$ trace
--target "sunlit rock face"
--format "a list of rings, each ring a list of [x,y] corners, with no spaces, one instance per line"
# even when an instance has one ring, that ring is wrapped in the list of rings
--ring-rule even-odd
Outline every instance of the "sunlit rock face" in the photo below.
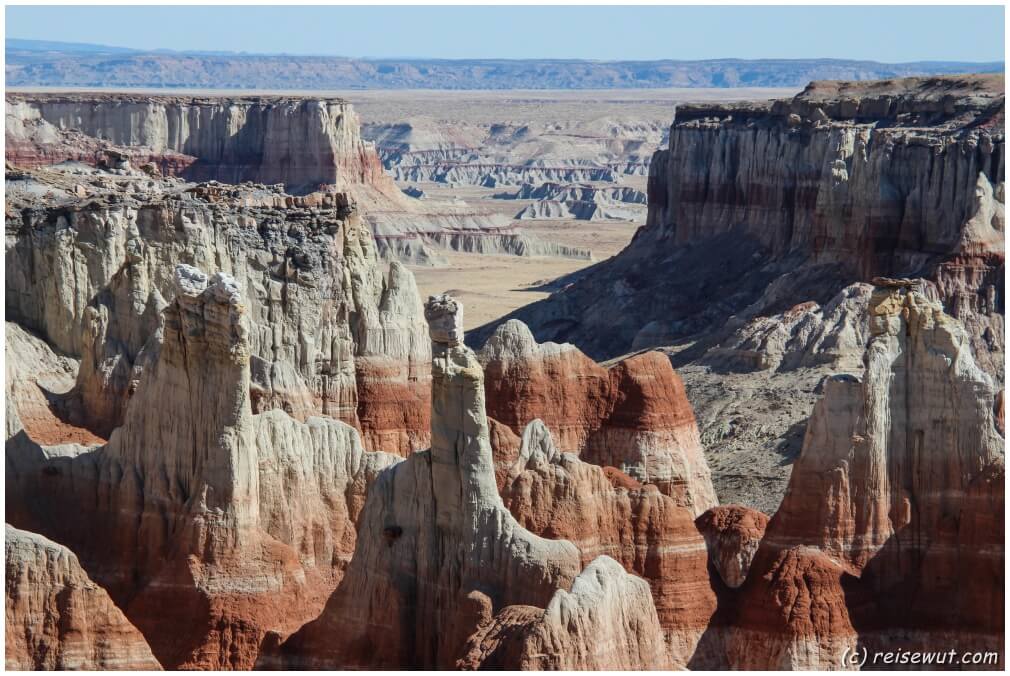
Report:
[[[1005,152],[1003,76],[977,75],[860,82],[814,82],[792,100],[723,104],[678,105],[667,148],[656,153],[650,166],[648,223],[622,253],[569,280],[552,296],[508,315],[526,322],[539,341],[571,342],[595,359],[612,358],[633,350],[707,337],[718,342],[742,325],[808,302],[825,305],[844,287],[878,277],[925,277],[936,283],[946,312],[966,325],[979,366],[1002,381]],[[694,360],[715,345],[704,339],[681,358]],[[498,322],[473,333],[474,345],[489,338]],[[774,359],[761,368],[777,367]]]
[[[857,645],[883,650],[898,645],[926,650],[941,640],[960,650],[982,650],[1000,644],[1003,628],[1003,577],[1004,439],[996,424],[995,406],[999,391],[992,379],[974,363],[967,329],[944,312],[941,302],[928,298],[925,282],[881,280],[869,303],[871,333],[862,377],[839,375],[825,382],[824,395],[809,423],[802,453],[795,466],[785,499],[768,527],[741,593],[735,634],[728,648],[731,663],[743,667],[768,664],[825,668],[840,664],[842,651]]]
[[[75,555],[66,548],[39,535],[5,526],[6,601],[5,666],[12,670],[161,670],[144,638],[115,605],[106,591],[89,579]]]
[[[17,433],[6,444],[6,508],[9,521],[69,545],[94,580],[104,586],[130,622],[142,632],[159,663],[168,668],[250,668],[268,631],[292,632],[315,615],[343,575],[355,542],[354,524],[371,477],[398,458],[364,451],[357,431],[340,421],[314,417],[303,423],[278,410],[254,416],[249,399],[251,350],[248,306],[236,279],[220,272],[209,276],[195,267],[180,265],[175,270],[172,298],[163,311],[156,359],[144,369],[123,421],[104,446],[85,447],[74,444],[42,447],[25,434]]]
[[[72,129],[93,142],[97,138],[119,147],[136,148],[137,155],[156,163],[162,171],[195,180],[215,180],[227,183],[249,181],[268,184],[282,183],[292,190],[311,191],[324,184],[345,187],[351,184],[383,181],[384,173],[376,153],[360,139],[358,117],[348,102],[336,98],[268,97],[230,98],[107,94],[7,94],[7,160],[15,165],[30,168],[72,159],[95,162],[95,153],[83,140],[75,145],[64,133]]]
[[[656,353],[637,354],[608,368],[599,365],[570,344],[537,343],[525,324],[514,319],[500,326],[483,347],[479,357],[484,366],[489,415],[517,433],[534,420],[540,420],[557,440],[559,450],[576,454],[586,462],[617,468],[638,481],[653,484],[697,515],[717,503],[709,471],[702,453],[697,426],[682,383],[666,356]]]
[[[9,318],[38,333],[56,349],[81,359],[76,388],[65,414],[104,438],[124,420],[124,413],[144,367],[156,357],[162,311],[174,293],[172,272],[178,263],[223,270],[235,278],[246,299],[250,349],[251,397],[254,413],[279,408],[299,419],[322,414],[358,427],[368,448],[403,454],[428,445],[429,348],[420,300],[411,273],[397,262],[387,266],[379,260],[374,240],[345,194],[318,193],[298,198],[262,187],[229,188],[207,184],[197,186],[159,181],[145,194],[94,189],[92,197],[40,208],[29,205],[6,222],[6,305]]]

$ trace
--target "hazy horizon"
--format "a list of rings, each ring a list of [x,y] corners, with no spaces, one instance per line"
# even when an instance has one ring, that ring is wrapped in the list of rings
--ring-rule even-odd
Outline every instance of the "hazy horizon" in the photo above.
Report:
[[[470,7],[462,6],[200,7],[76,6],[48,7],[8,6],[5,13],[8,39],[77,43],[148,51],[225,52],[264,55],[321,56],[374,59],[657,61],[734,59],[749,60],[839,59],[899,63],[934,61],[987,63],[1004,61],[1003,6],[851,6],[701,7],[679,6],[552,6]],[[341,30],[348,23],[354,30]]]

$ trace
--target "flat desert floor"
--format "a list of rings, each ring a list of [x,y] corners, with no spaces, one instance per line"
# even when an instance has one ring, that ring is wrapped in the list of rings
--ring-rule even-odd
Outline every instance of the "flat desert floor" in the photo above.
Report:
[[[553,257],[524,257],[509,255],[485,255],[439,251],[448,264],[444,266],[409,266],[414,274],[422,297],[449,292],[464,302],[464,329],[475,328],[501,317],[522,306],[545,297],[550,293],[538,289],[541,285],[616,254],[628,244],[639,226],[644,224],[644,208],[642,218],[635,221],[612,220],[598,221],[582,221],[574,219],[552,219],[521,221],[518,229],[539,239],[590,250],[594,260]],[[459,197],[469,204],[479,204],[481,208],[517,212],[532,201],[491,199],[490,194],[501,191],[468,186],[455,188],[433,183],[411,183],[435,198]],[[640,182],[644,190],[645,177],[629,177],[628,184]]]

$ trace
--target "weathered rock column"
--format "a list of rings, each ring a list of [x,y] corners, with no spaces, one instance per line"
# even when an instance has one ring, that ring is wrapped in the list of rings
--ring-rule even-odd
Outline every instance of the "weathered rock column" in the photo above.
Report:
[[[494,480],[494,467],[484,398],[483,369],[472,350],[463,344],[462,304],[447,295],[430,298],[424,307],[432,343],[432,441],[431,452],[432,474],[436,485],[458,485],[462,489],[458,492],[434,493],[437,525],[442,528],[459,528],[461,518],[468,527],[476,524],[478,510],[501,503]]]

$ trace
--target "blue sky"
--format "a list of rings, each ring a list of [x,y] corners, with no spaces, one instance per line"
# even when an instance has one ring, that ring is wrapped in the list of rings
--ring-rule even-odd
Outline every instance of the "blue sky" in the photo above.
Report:
[[[708,7],[586,7],[564,6],[478,7],[376,7],[256,6],[252,7],[8,6],[6,12],[7,37],[97,43],[145,49],[240,51],[259,53],[320,54],[360,57],[649,59],[765,58],[847,58],[893,62],[925,60],[1001,61],[1004,54],[1004,10],[1002,6]]]

